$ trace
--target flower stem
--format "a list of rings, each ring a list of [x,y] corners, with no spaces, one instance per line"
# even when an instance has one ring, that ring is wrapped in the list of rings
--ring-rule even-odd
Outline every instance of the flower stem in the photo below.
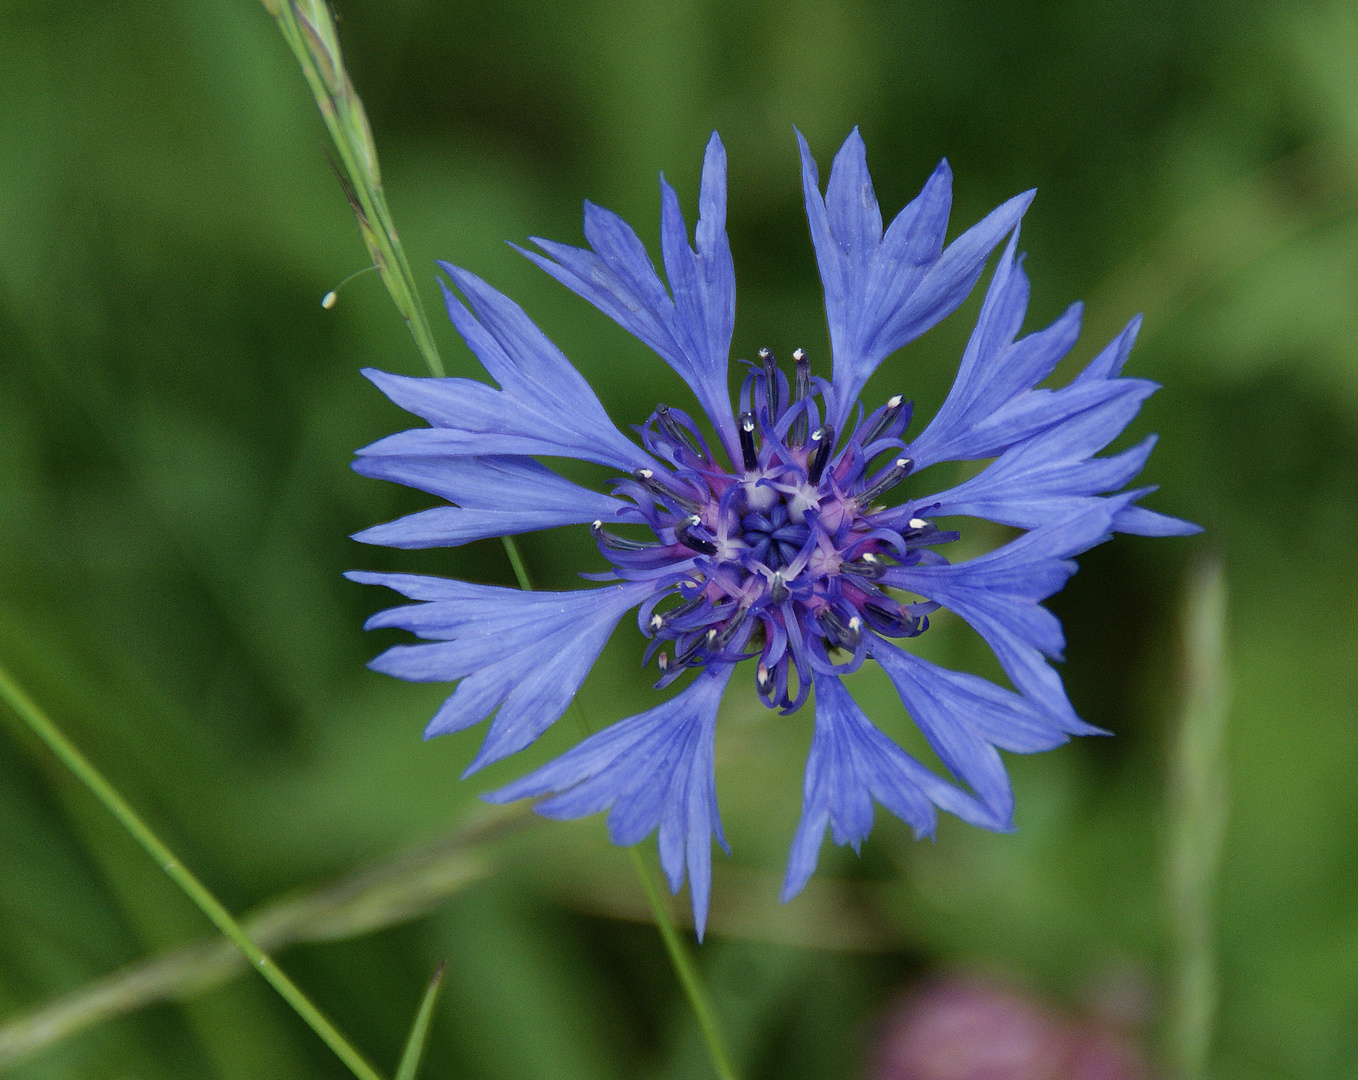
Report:
[[[694,1013],[715,1072],[720,1080],[738,1080],[716,1013],[696,965],[680,937],[664,897],[639,848],[633,845],[628,850],[630,858],[664,944],[672,966]],[[533,584],[513,538],[506,536],[502,540],[520,588],[526,591],[533,591]],[[573,700],[571,708],[585,737],[589,737],[593,730],[578,701]]]
[[[652,911],[671,963],[688,999],[702,1034],[713,1068],[720,1080],[737,1080],[738,1075],[731,1061],[722,1030],[704,984],[691,955],[677,932],[664,897],[638,846],[633,846],[627,850]]]
[[[0,667],[0,700],[4,701],[98,799],[221,932],[235,944],[246,958],[360,1080],[383,1080],[379,1074],[275,963],[247,934],[214,895],[187,869],[105,778],[12,679],[4,669]]]
[[[675,925],[664,896],[643,856],[639,846],[628,847],[628,853],[664,944],[671,964],[693,1011],[715,1072],[720,1080],[738,1080],[720,1024],[701,975]],[[573,700],[572,707],[579,724],[586,737],[592,734],[592,729],[578,702]]]

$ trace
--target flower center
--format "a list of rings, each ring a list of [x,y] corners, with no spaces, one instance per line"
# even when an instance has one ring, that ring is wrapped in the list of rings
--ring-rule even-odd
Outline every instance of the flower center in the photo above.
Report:
[[[657,656],[663,686],[689,667],[759,657],[756,684],[764,703],[790,713],[806,700],[813,670],[849,671],[863,662],[871,633],[904,638],[924,631],[932,604],[902,604],[877,583],[888,566],[918,563],[926,546],[956,539],[921,517],[909,517],[902,529],[900,508],[886,510],[878,501],[909,474],[914,464],[901,453],[911,407],[897,396],[859,422],[842,445],[819,415],[829,385],[812,377],[806,355],[798,349],[790,382],[766,349],[742,386],[738,419],[739,457],[730,470],[717,460],[694,421],[680,410],[660,406],[639,432],[648,451],[671,468],[640,469],[615,489],[636,503],[620,520],[647,524],[655,540],[626,539],[595,523],[594,536],[619,577],[656,579],[657,594],[641,611],[643,629],[652,639],[646,658]]]

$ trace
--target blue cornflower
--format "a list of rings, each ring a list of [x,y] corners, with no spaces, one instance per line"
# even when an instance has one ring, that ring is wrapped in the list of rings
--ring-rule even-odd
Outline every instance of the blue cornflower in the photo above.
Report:
[[[525,256],[655,350],[692,388],[715,438],[682,409],[659,405],[632,441],[617,430],[583,377],[516,304],[464,269],[441,263],[458,292],[443,286],[451,321],[498,384],[364,372],[391,400],[431,424],[385,438],[359,452],[357,471],[424,490],[451,502],[357,534],[362,542],[405,548],[443,546],[557,526],[588,524],[611,571],[583,575],[608,584],[570,592],[530,592],[423,576],[352,572],[351,579],[393,588],[417,603],[378,613],[366,625],[407,629],[430,643],[394,646],[371,663],[376,670],[414,681],[459,682],[427,727],[426,736],[464,730],[495,714],[467,775],[528,746],[564,713],[621,617],[634,607],[664,688],[692,668],[697,677],[666,702],[603,730],[519,781],[485,797],[496,802],[548,795],[536,811],[563,820],[607,810],[612,841],[630,846],[657,830],[661,863],[676,893],[688,873],[696,927],[702,936],[710,889],[711,838],[726,847],[717,808],[712,750],[719,701],[738,664],[750,659],[758,695],[768,707],[793,713],[816,691],[814,733],[783,897],[795,896],[813,872],[825,832],[856,848],[872,827],[874,799],[924,835],[934,831],[937,807],[988,830],[1012,829],[1013,793],[997,749],[1033,753],[1099,730],[1078,719],[1049,660],[1059,659],[1064,643],[1059,621],[1041,605],[1077,569],[1070,559],[1119,531],[1154,536],[1192,534],[1197,526],[1133,505],[1150,487],[1119,492],[1142,469],[1155,437],[1106,459],[1093,457],[1123,430],[1156,385],[1119,375],[1139,328],[1136,319],[1065,388],[1037,389],[1077,340],[1081,308],[1075,304],[1048,328],[1019,337],[1030,289],[1015,245],[1032,191],[1012,198],[945,247],[952,177],[945,161],[884,232],[857,129],[839,151],[823,198],[815,162],[800,136],[805,204],[824,289],[832,351],[832,379],[817,377],[800,349],[788,371],[765,349],[750,367],[732,411],[727,371],[735,308],[734,267],[725,231],[726,155],[715,133],[706,147],[694,247],[675,193],[662,177],[661,247],[667,288],[634,231],[616,215],[587,202],[583,226],[590,250],[539,239]],[[897,395],[865,415],[858,394],[882,360],[956,310],[978,281],[989,255],[1008,236],[948,399],[922,432],[908,439],[912,405]],[[961,786],[935,775],[874,727],[840,680],[870,658],[883,666],[916,724]],[[894,643],[923,633],[940,606],[959,614],[989,643],[1015,690],[931,664]],[[935,520],[969,515],[1028,531],[986,555],[951,564],[938,549],[958,538]],[[608,495],[585,489],[538,463],[537,457],[573,457],[622,471]],[[995,459],[967,482],[936,492],[915,475],[940,462]],[[889,503],[908,479],[911,495]]]

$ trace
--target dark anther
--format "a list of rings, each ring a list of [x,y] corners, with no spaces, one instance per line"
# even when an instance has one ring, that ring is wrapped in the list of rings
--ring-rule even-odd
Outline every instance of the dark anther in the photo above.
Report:
[[[693,550],[706,555],[715,555],[718,549],[712,542],[694,535],[691,530],[701,522],[697,515],[692,515],[675,525],[675,534],[679,542]]]
[[[768,348],[761,348],[757,354],[762,363],[765,380],[769,419],[770,423],[775,422],[780,414],[780,393],[779,376],[776,359],[773,353]]]
[[[901,605],[887,598],[878,599],[870,598],[864,604],[864,610],[879,631],[891,636],[906,637],[916,636],[920,631],[921,619],[912,615]]]
[[[709,630],[706,647],[713,652],[717,652],[725,648],[734,638],[746,619],[749,610],[741,606],[734,615],[730,617],[720,631]]]
[[[794,388],[793,395],[794,403],[799,403],[809,398],[811,386],[810,363],[805,351],[799,348],[792,354],[795,365]],[[807,437],[809,425],[806,414],[802,411],[793,422],[789,431],[788,444],[789,448],[798,448],[804,445]]]
[[[744,466],[747,471],[754,471],[758,466],[758,458],[754,438],[754,434],[756,427],[754,416],[752,412],[745,412],[740,415],[738,423],[740,444],[742,451]]]
[[[850,618],[847,623],[831,608],[826,607],[817,617],[827,639],[831,644],[850,650],[855,649],[861,640],[862,620],[856,615]]]
[[[898,394],[889,399],[885,407],[874,423],[858,440],[862,446],[867,446],[885,434],[898,419],[905,405],[903,397]]]
[[[860,507],[866,507],[872,504],[875,500],[895,486],[909,474],[913,468],[914,463],[912,459],[902,457],[895,460],[890,468],[883,470],[863,492],[854,498]]]
[[[606,547],[618,551],[640,551],[659,547],[658,543],[652,542],[638,541],[622,537],[610,532],[603,527],[601,520],[595,520],[590,527],[592,535],[597,542]]]
[[[690,513],[694,512],[700,507],[698,501],[666,486],[650,469],[640,468],[633,471],[633,478],[654,495],[677,505]]]
[[[833,428],[827,425],[811,433],[810,438],[813,448],[808,459],[807,467],[809,481],[814,484],[818,484],[828,463],[833,450],[835,439],[835,433]]]
[[[706,599],[701,595],[665,612],[653,614],[650,621],[650,625],[653,631],[661,631],[667,624],[691,615],[707,603]]]
[[[841,567],[842,572],[854,575],[869,580],[875,580],[881,577],[886,568],[878,556],[869,552],[863,554],[856,560],[843,563]]]
[[[666,405],[660,404],[656,408],[657,421],[661,430],[668,440],[677,447],[688,448],[700,458],[706,457],[691,433],[684,428],[674,417]]]
[[[783,604],[791,595],[790,591],[787,587],[781,574],[775,573],[769,588],[769,597],[771,602],[775,604]]]
[[[686,666],[694,657],[700,649],[710,648],[718,636],[718,632],[715,628],[695,635],[692,641],[680,652],[676,652],[675,663],[678,667]]]

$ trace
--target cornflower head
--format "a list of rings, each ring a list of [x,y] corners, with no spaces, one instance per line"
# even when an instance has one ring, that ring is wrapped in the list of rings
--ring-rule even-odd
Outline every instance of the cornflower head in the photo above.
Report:
[[[529,745],[564,713],[621,617],[634,607],[663,689],[691,671],[692,681],[663,703],[601,731],[522,779],[484,797],[499,802],[546,795],[536,811],[563,820],[607,810],[611,840],[629,846],[658,831],[659,857],[674,892],[688,875],[696,928],[702,937],[710,891],[712,838],[726,848],[717,807],[712,749],[719,702],[737,666],[748,660],[759,697],[769,708],[795,713],[815,691],[814,733],[783,893],[790,900],[812,875],[827,827],[836,843],[858,846],[872,828],[874,799],[923,835],[934,832],[937,807],[988,830],[1012,830],[1013,794],[998,750],[1032,753],[1099,730],[1078,718],[1052,665],[1065,645],[1058,620],[1041,605],[1076,569],[1071,557],[1119,533],[1189,535],[1198,527],[1135,505],[1151,488],[1122,490],[1143,467],[1155,437],[1110,457],[1093,457],[1124,429],[1156,385],[1120,375],[1140,323],[1134,321],[1066,387],[1038,389],[1079,336],[1079,304],[1042,330],[1020,337],[1029,289],[1016,241],[1032,192],[1013,197],[945,247],[952,177],[945,161],[885,231],[856,128],[838,153],[823,197],[815,161],[799,133],[806,211],[824,289],[832,352],[831,379],[818,376],[800,348],[783,364],[767,349],[750,363],[733,410],[727,374],[735,311],[735,273],[725,230],[726,152],[714,133],[706,149],[693,245],[674,190],[662,179],[661,253],[667,288],[635,232],[615,214],[585,203],[586,250],[539,238],[525,256],[647,344],[688,382],[709,428],[681,408],[659,404],[632,441],[615,428],[584,378],[517,305],[471,273],[443,262],[451,322],[498,384],[364,372],[392,401],[429,423],[359,450],[358,472],[422,489],[451,503],[357,533],[362,542],[419,549],[566,525],[588,525],[609,570],[584,574],[602,587],[540,593],[406,574],[350,573],[352,580],[391,587],[416,603],[375,614],[368,627],[402,627],[427,641],[388,649],[370,666],[403,679],[459,683],[428,725],[426,736],[464,730],[495,714],[466,776]],[[974,288],[992,251],[1007,237],[953,386],[938,414],[911,437],[912,406],[899,395],[866,412],[858,395],[882,360],[953,312]],[[935,775],[872,724],[841,680],[870,659],[881,665],[951,778]],[[896,644],[925,632],[939,607],[954,611],[989,643],[1014,689],[930,663]],[[969,515],[1026,531],[987,554],[955,563],[942,553],[959,535],[936,522]],[[537,457],[572,457],[620,470],[609,494],[589,490],[550,471]],[[934,492],[923,473],[941,462],[994,459],[968,481]]]

